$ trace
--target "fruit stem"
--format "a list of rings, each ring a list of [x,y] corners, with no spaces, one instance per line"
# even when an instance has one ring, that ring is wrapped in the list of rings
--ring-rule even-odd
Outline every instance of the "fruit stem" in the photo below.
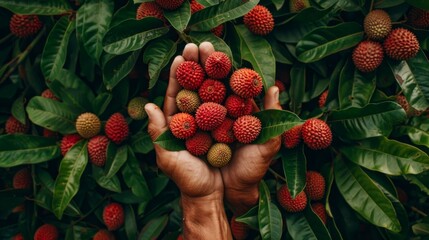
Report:
[[[1,39],[0,40],[0,44],[2,44],[11,38],[13,35],[14,34],[10,33],[8,35]]]
[[[422,211],[419,209],[413,206],[411,208],[412,212],[413,211],[423,216],[423,217],[427,217],[427,214]]]
[[[284,181],[285,182],[287,182],[285,178],[276,172],[271,168],[268,169],[270,173],[271,173],[278,179],[280,179]]]

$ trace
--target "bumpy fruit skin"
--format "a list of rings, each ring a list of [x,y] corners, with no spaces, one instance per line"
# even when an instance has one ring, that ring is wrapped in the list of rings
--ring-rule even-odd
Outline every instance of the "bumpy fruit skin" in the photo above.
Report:
[[[275,80],[275,84],[274,85],[278,87],[280,93],[286,91],[286,87],[284,83],[283,82],[279,80]]]
[[[240,222],[238,222],[234,219],[236,219],[236,215],[233,215],[230,222],[231,231],[234,238],[234,239],[239,240],[245,240],[247,237],[249,233],[249,229],[250,230],[247,224]]]
[[[144,111],[144,106],[149,102],[146,98],[140,97],[133,97],[129,102],[127,108],[128,114],[132,120],[142,120],[146,118],[147,116],[147,114],[145,110]]]
[[[287,185],[283,185],[278,189],[277,194],[277,199],[279,204],[288,212],[299,212],[304,210],[306,206],[307,202],[307,197],[304,191],[300,192],[296,197],[295,199],[292,199],[288,188]]]
[[[209,103],[203,103],[197,110],[195,116],[196,121],[199,128],[205,131],[210,131],[218,127],[222,124],[226,117],[227,111],[225,107],[219,104],[211,102],[207,102]]]
[[[235,119],[236,118],[246,115],[250,115],[252,112],[253,107],[251,98],[243,98],[237,95],[233,94],[229,95],[225,101],[225,108],[226,106],[228,116],[229,116]]]
[[[326,226],[327,219],[327,215],[325,207],[323,204],[324,203],[317,202],[315,202],[311,204],[311,207],[313,211],[322,221]]]
[[[173,135],[177,138],[182,139],[186,139],[192,137],[196,133],[197,129],[197,124],[193,115],[186,113],[175,113],[177,114],[173,115],[169,124],[169,127]]]
[[[204,7],[204,6],[197,1],[195,0],[191,0],[190,3],[191,10],[191,14],[192,14],[205,8]]]
[[[187,139],[186,138],[185,144],[186,148],[189,152],[195,156],[201,156],[207,153],[209,149],[212,145],[213,141],[209,133],[205,132],[197,132],[195,135]]]
[[[291,149],[296,147],[301,141],[302,140],[301,133],[302,124],[299,124],[286,131],[282,134],[283,144],[285,148]]]
[[[228,164],[231,159],[232,153],[231,149],[227,144],[221,143],[216,143],[212,145],[207,154],[207,160],[211,166],[215,167],[220,168]]]
[[[326,90],[319,96],[318,103],[319,107],[321,108],[325,107],[326,102],[328,94],[328,92],[330,91]]]
[[[302,127],[301,132],[304,143],[311,149],[316,150],[320,150],[329,147],[332,141],[332,133],[330,127],[322,120],[314,118],[305,121]]]
[[[230,60],[228,56],[224,52],[216,51],[210,54],[207,59],[204,66],[206,73],[210,78],[217,79],[222,79],[227,77],[231,69],[232,65]]]
[[[251,69],[246,68],[242,68],[233,72],[230,78],[230,86],[233,92],[241,97],[246,98],[251,98],[255,97],[261,93],[263,85],[261,76],[255,71]]]
[[[125,118],[121,113],[117,112],[117,113],[112,114],[106,122],[105,127],[105,132],[107,137],[113,142],[117,144],[119,144],[123,142],[128,137],[129,133],[129,127],[127,122]]]
[[[24,238],[22,234],[20,233],[16,234],[12,239],[13,240],[24,240]]]
[[[289,2],[290,12],[294,13],[302,10],[306,8],[310,7],[310,4],[308,0],[290,0]]]
[[[352,55],[352,59],[357,69],[363,72],[371,72],[378,68],[381,64],[383,60],[384,56],[383,47],[380,43],[374,41],[366,40],[359,43],[355,48]]]
[[[36,15],[24,15],[14,14],[10,20],[9,25],[10,30],[12,34],[20,38],[25,38],[33,35],[37,33],[41,29],[43,25],[38,16]]]
[[[101,229],[93,236],[93,240],[115,240],[115,236],[113,235],[114,234],[105,229]]]
[[[84,138],[90,138],[96,135],[100,132],[101,126],[101,122],[97,115],[87,112],[78,116],[77,120],[76,121],[76,129],[79,134],[80,135]]]
[[[311,200],[321,200],[323,197],[325,193],[325,180],[323,176],[318,172],[314,171],[307,171],[306,176],[306,185],[305,190],[307,197]]]
[[[168,10],[174,10],[178,8],[183,4],[184,0],[155,0],[156,3],[162,8]]]
[[[166,22],[162,9],[159,5],[154,2],[144,2],[140,4],[137,10],[136,17],[137,21],[146,17],[154,17]]]
[[[210,79],[206,79],[198,90],[198,94],[202,102],[212,102],[216,103],[221,104],[225,98],[226,94],[226,89],[225,85],[221,82],[217,80]]]
[[[251,115],[244,115],[246,116],[242,116],[235,120],[233,127],[233,132],[236,139],[241,143],[247,144],[252,142],[258,137],[260,133],[262,128],[262,124],[260,120],[256,117]]]
[[[27,168],[22,168],[15,173],[13,177],[13,188],[16,189],[30,189],[32,186],[32,178],[30,170]]]
[[[42,97],[54,100],[59,101],[59,98],[55,96],[55,94],[49,89],[45,89],[41,94]]]
[[[428,28],[429,26],[429,11],[414,7],[411,7],[407,13],[407,23],[414,27],[421,28]]]
[[[189,90],[183,89],[181,90],[180,90],[176,96],[176,104],[178,108],[181,112],[190,113],[194,113],[201,104],[201,101],[199,97],[197,92]]]
[[[78,134],[67,134],[69,135],[64,135],[61,141],[60,147],[62,156],[63,155],[64,157],[68,151],[69,151],[72,146],[76,144],[76,143],[82,139],[82,137]]]
[[[37,229],[34,236],[34,240],[57,240],[59,237],[59,233],[57,227],[51,224],[44,224]]]
[[[215,27],[210,30],[214,35],[220,38],[222,38],[224,29],[224,25],[222,24],[219,25]]]
[[[236,140],[235,139],[232,128],[235,121],[227,117],[222,124],[211,132],[212,137],[216,140],[215,141],[222,143],[225,143],[229,144],[234,142]]]
[[[107,148],[110,141],[109,140],[106,136],[102,135],[98,135],[93,137],[88,141],[88,153],[90,161],[93,164],[100,167],[104,166],[105,163],[107,158]]]
[[[401,106],[405,111],[408,117],[418,116],[422,114],[422,111],[419,111],[414,108],[409,104],[404,95],[397,95],[396,98],[396,102],[401,105]]]
[[[391,31],[383,43],[383,46],[386,54],[390,57],[396,60],[406,60],[411,58],[415,56],[418,52],[420,48],[418,40],[414,33],[404,28],[398,28]]]
[[[201,65],[193,61],[185,61],[185,62],[180,63],[176,70],[176,77],[179,84],[184,88],[190,90],[197,90],[202,84],[205,79],[205,72]]]
[[[118,229],[124,224],[124,211],[122,205],[118,203],[115,202],[107,204],[103,210],[103,215],[102,215],[104,223],[110,232]]]
[[[274,19],[272,14],[269,10],[269,9],[262,5],[257,4],[252,10],[251,10],[246,14],[243,17],[243,22],[245,26],[249,29],[249,31],[257,35],[265,36],[272,32],[274,28]]]
[[[12,115],[7,119],[7,120],[5,124],[5,132],[8,134],[14,134],[23,133],[27,133],[29,129],[29,123],[23,124],[19,121]]]
[[[391,20],[389,15],[386,11],[379,9],[375,9],[377,10],[373,10],[366,15],[364,21],[364,31],[370,39],[375,40],[381,40],[387,36],[391,30],[392,26]]]

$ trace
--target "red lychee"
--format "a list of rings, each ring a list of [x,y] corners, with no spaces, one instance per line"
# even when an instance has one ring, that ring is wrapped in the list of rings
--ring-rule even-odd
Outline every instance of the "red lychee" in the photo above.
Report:
[[[264,36],[269,34],[273,30],[274,26],[274,19],[272,14],[269,10],[269,9],[262,5],[257,4],[252,10],[251,10],[243,16],[243,20],[244,24],[249,30],[251,32],[257,35],[259,35]]]
[[[76,144],[76,143],[82,139],[82,137],[78,134],[67,134],[69,135],[64,135],[61,141],[60,147],[62,155],[65,156],[66,154],[72,146]]]
[[[324,197],[325,191],[325,180],[323,176],[318,172],[314,171],[307,171],[306,176],[306,184],[305,191],[308,198],[312,200],[320,200]]]
[[[23,233],[19,233],[17,234],[14,236],[13,236],[12,240],[24,240],[24,238],[22,234]]]
[[[164,14],[160,6],[154,2],[142,2],[137,9],[136,18],[138,20],[142,19],[146,17],[154,17],[166,22],[166,20],[164,16]]]
[[[38,16],[36,15],[24,15],[14,14],[10,20],[9,27],[12,34],[20,38],[25,38],[33,35],[37,33],[41,29],[43,25]]]
[[[414,7],[411,7],[407,13],[407,22],[412,26],[419,28],[428,28],[429,26],[429,11]]]
[[[223,101],[226,95],[226,89],[225,85],[221,82],[216,80],[210,79],[206,79],[203,83],[198,90],[198,94],[202,102],[212,102],[222,104]]]
[[[317,150],[324,149],[329,147],[332,141],[332,133],[330,127],[322,120],[316,118],[312,118],[305,121],[303,125],[301,130],[302,138],[304,142],[310,149]]]
[[[190,90],[197,90],[202,84],[205,79],[205,72],[201,65],[199,63],[192,61],[185,61],[181,63],[180,63],[176,70],[176,77],[179,84],[184,88]]]
[[[101,229],[93,236],[93,240],[115,240],[115,237],[112,232],[109,231],[105,229]]]
[[[286,89],[285,85],[282,81],[278,80],[275,80],[275,86],[277,86],[279,90],[280,93],[286,91]]]
[[[88,141],[88,153],[90,162],[95,165],[100,167],[104,166],[105,163],[107,158],[107,149],[109,141],[109,140],[106,136],[102,135],[98,135],[93,137]]]
[[[241,143],[247,144],[252,142],[258,137],[260,133],[262,128],[262,124],[260,120],[256,117],[251,115],[244,115],[235,120],[233,127],[233,132],[236,139]]]
[[[204,7],[204,6],[197,1],[195,0],[191,0],[190,2],[191,10],[191,14],[192,14],[205,8]]]
[[[41,94],[42,97],[58,101],[59,99],[60,98],[56,97],[54,93],[49,89],[45,89]]]
[[[225,25],[221,24],[215,27],[210,30],[214,35],[220,38],[222,38],[224,27],[224,26]]]
[[[178,8],[183,4],[184,0],[155,0],[156,3],[162,8],[168,10],[174,10]]]
[[[252,112],[253,108],[252,99],[250,98],[243,98],[237,95],[233,94],[228,96],[225,102],[225,106],[227,110],[227,113],[230,117],[235,118],[246,115],[250,115]]]
[[[203,103],[197,110],[195,116],[196,121],[199,128],[205,131],[210,131],[216,128],[222,124],[225,119],[227,112],[226,108],[223,106],[219,104],[211,102],[207,102],[209,103]]]
[[[279,204],[288,212],[299,212],[304,210],[306,206],[307,202],[307,198],[305,192],[303,191],[301,192],[293,199],[291,195],[287,186],[288,185],[283,185],[278,189],[277,194],[277,199]]]
[[[117,144],[119,144],[123,142],[128,137],[129,133],[129,127],[127,122],[125,118],[121,113],[117,112],[117,113],[112,114],[106,122],[105,127],[105,133],[108,138],[113,142]]]
[[[8,134],[14,134],[23,133],[27,133],[29,129],[29,125],[28,123],[24,124],[19,121],[12,115],[6,120],[5,127],[5,132]]]
[[[318,103],[319,107],[322,108],[325,106],[328,94],[328,92],[330,91],[326,90],[319,96]]]
[[[242,68],[233,72],[230,78],[230,86],[233,92],[241,97],[246,98],[251,98],[255,97],[261,93],[263,86],[262,79],[260,75],[255,71],[251,69],[247,68]]]
[[[366,40],[359,43],[355,48],[353,52],[352,57],[353,62],[357,69],[363,72],[372,72],[380,66],[382,62],[384,57],[383,48],[381,44],[374,41]]]
[[[103,211],[103,215],[102,215],[104,223],[110,232],[118,229],[124,224],[124,210],[121,204],[114,202],[110,203],[104,207]]]
[[[44,224],[37,229],[34,235],[34,240],[57,240],[59,237],[59,233],[57,227],[51,224]]]
[[[390,57],[396,60],[405,60],[415,57],[418,52],[420,48],[418,40],[415,34],[409,30],[402,28],[398,28],[391,31],[384,41],[383,46],[386,54]]]
[[[311,204],[311,207],[313,211],[322,221],[326,226],[327,219],[327,215],[325,207],[323,203],[317,202],[315,202]]]
[[[216,141],[221,143],[225,143],[229,144],[234,142],[235,140],[234,134],[232,129],[235,121],[227,117],[222,124],[211,132],[212,136],[215,140]]]
[[[186,113],[175,113],[177,114],[173,115],[169,124],[169,127],[173,135],[177,138],[182,139],[186,139],[191,137],[196,133],[197,129],[197,124],[195,119],[193,115]]]
[[[32,186],[32,178],[30,170],[27,168],[22,168],[15,173],[13,177],[13,188],[16,189],[30,189]]]
[[[204,68],[208,76],[215,79],[222,79],[227,77],[231,69],[232,65],[230,60],[228,56],[224,52],[216,51],[210,54],[207,59],[205,63]]]
[[[302,138],[301,136],[301,132],[302,124],[300,124],[294,126],[282,134],[283,142],[284,147],[290,149],[295,148],[300,143]]]
[[[213,141],[209,133],[200,131],[201,132],[198,132],[193,136],[187,139],[186,138],[185,145],[187,150],[192,154],[196,156],[200,156],[206,154],[211,146],[213,142]]]
[[[247,237],[249,233],[250,228],[249,227],[247,224],[240,222],[238,222],[234,219],[236,219],[236,215],[233,215],[230,222],[231,230],[234,239],[239,240],[245,240]]]

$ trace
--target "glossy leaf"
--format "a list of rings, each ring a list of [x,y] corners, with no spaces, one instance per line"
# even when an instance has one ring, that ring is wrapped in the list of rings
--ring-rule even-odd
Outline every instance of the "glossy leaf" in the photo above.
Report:
[[[342,23],[335,26],[319,27],[321,28],[316,29],[308,34],[296,44],[296,54],[299,61],[306,63],[317,61],[328,56],[353,47],[359,43],[362,39],[364,34],[361,25],[353,22],[346,23]]]
[[[139,153],[146,154],[153,150],[154,146],[149,134],[146,132],[141,132],[143,133],[139,133],[132,136],[131,141],[131,145],[134,152]]]
[[[423,0],[404,0],[409,4],[415,6],[415,7],[427,10],[429,10],[429,3],[427,1]]]
[[[410,124],[405,125],[401,125],[395,128],[392,134],[393,137],[406,136],[408,136],[412,143],[415,144],[424,146],[429,147],[429,120],[426,116],[422,116],[424,117],[414,118],[411,120]]]
[[[113,192],[121,192],[121,185],[118,177],[115,175],[109,178],[107,178],[104,174],[104,173],[103,169],[94,165],[92,165],[92,176],[95,180],[97,183],[97,184],[106,189]]]
[[[58,20],[51,31],[45,44],[42,56],[41,63],[41,67],[44,77],[51,80],[54,79],[58,76],[59,78],[60,71],[63,67],[66,60],[68,43],[71,34],[75,28],[75,21],[69,21],[68,16],[64,16]]]
[[[250,227],[254,229],[258,229],[259,228],[258,217],[258,206],[254,206],[244,214],[240,216],[236,217],[236,219],[234,219],[238,222],[241,222],[246,224],[250,226]]]
[[[229,45],[222,39],[218,37],[212,33],[198,32],[190,32],[189,35],[193,42],[198,45],[205,41],[207,41],[212,43],[216,51],[220,51],[225,53],[232,59],[233,54],[231,50]]]
[[[104,38],[103,44],[105,51],[112,54],[119,55],[129,52],[139,50],[147,43],[151,40],[163,35],[168,32],[168,27],[164,26],[162,21],[153,17],[148,17],[141,20],[132,19],[124,21],[121,23],[109,29]]]
[[[348,159],[359,165],[369,169],[391,175],[416,174],[420,173],[429,169],[429,156],[421,150],[411,145],[397,141],[388,139],[384,137],[376,137],[360,141],[358,145],[342,147],[340,150]]]
[[[425,172],[417,175],[405,175],[404,177],[411,183],[419,187],[420,190],[428,195],[429,195],[429,172]]]
[[[71,71],[72,70],[65,69],[61,69],[58,76],[54,79],[53,78],[51,82],[47,82],[47,84],[50,88],[52,81],[57,81],[59,82],[66,88],[79,91],[79,95],[85,99],[90,102],[94,101],[95,97],[93,92],[89,86],[78,76],[77,77],[76,73]],[[56,95],[55,89],[51,89]]]
[[[313,239],[315,240],[320,239],[324,239],[328,240],[332,238],[331,237],[328,231],[320,219],[311,209],[308,204],[303,212],[300,212],[286,215],[286,222],[289,233],[293,239]]]
[[[34,164],[48,161],[57,157],[60,155],[60,150],[55,140],[55,139],[29,135],[17,134],[10,135],[0,135],[0,167],[7,168],[25,164]]]
[[[301,23],[306,23],[304,24],[325,21],[321,19],[326,19],[328,14],[332,14],[332,10],[333,6],[331,5],[329,6],[325,6],[324,8],[320,8],[312,6],[303,9],[295,14],[290,14],[290,17],[286,18],[285,20],[277,23],[279,25],[283,25],[288,24],[285,26],[298,25],[296,26],[303,24]]]
[[[157,144],[163,148],[170,151],[179,151],[187,149],[185,147],[184,141],[181,140],[176,138],[171,132],[170,130],[166,130],[160,135],[159,135],[157,139],[155,139],[154,143]]]
[[[428,223],[420,222],[422,223],[417,223],[413,225],[412,226],[413,233],[420,236],[428,236],[429,234],[429,223]]]
[[[391,202],[373,182],[365,172],[357,165],[339,158],[337,158],[334,163],[334,172],[336,185],[347,203],[352,208],[368,221],[374,225],[388,229],[394,232],[399,232],[401,229],[395,210]]]
[[[97,62],[99,59],[103,50],[102,42],[105,34],[108,30],[112,18],[114,7],[114,2],[107,0],[87,0],[78,10],[76,14],[76,28],[80,38],[81,38],[81,42],[89,56]]]
[[[157,239],[158,237],[167,225],[168,221],[168,215],[163,215],[161,216],[153,219],[146,224],[141,231],[138,240],[148,240]]]
[[[34,0],[30,1],[26,0],[0,0],[0,7],[3,7],[15,13],[20,14],[25,14],[48,15],[59,15],[68,11],[71,10],[69,3],[65,0]]]
[[[116,149],[112,144],[109,144],[108,151],[108,158],[106,162],[105,171],[106,178],[110,178],[114,176],[121,168],[127,160],[127,146],[122,146],[117,149],[114,154],[114,158],[110,153],[111,148]]]
[[[66,106],[65,104],[51,99],[47,99],[39,96],[34,96],[29,102],[26,108],[29,118],[34,124],[41,126],[50,130],[64,134],[76,133],[75,125],[75,121],[79,114],[79,112],[74,111]]]
[[[304,151],[303,145],[302,144],[292,149],[283,148],[281,151],[281,155],[283,170],[288,188],[292,197],[295,198],[298,194],[304,190],[306,183],[307,160]]]
[[[146,199],[150,199],[151,198],[151,194],[145,178],[143,175],[138,162],[131,149],[129,147],[128,152],[128,158],[122,170],[122,175],[126,184],[137,197],[141,197]]]
[[[332,130],[336,136],[352,140],[356,140],[378,136],[388,136],[392,130],[392,127],[402,122],[406,119],[406,114],[402,107],[398,104],[394,102],[388,101],[389,102],[371,103],[362,108],[352,107],[338,111],[333,111],[328,120]]]
[[[79,89],[67,88],[60,83],[59,81],[55,80],[49,84],[50,89],[55,93],[55,95],[59,97],[63,103],[68,105],[74,108],[80,112],[92,112],[92,109],[91,100],[87,98],[90,97],[85,93],[84,89]]]
[[[296,65],[292,66],[290,73],[291,77],[291,85],[289,91],[290,99],[289,106],[291,110],[295,113],[299,114],[301,111],[301,107],[304,100],[306,84],[307,73],[307,69],[305,65],[304,65],[298,64],[300,65]]]
[[[126,20],[136,18],[136,15],[137,9],[139,5],[134,4],[134,2],[129,0],[127,4],[123,6],[114,13],[110,26],[111,27],[115,26]]]
[[[190,5],[188,1],[185,1],[178,9],[171,11],[164,11],[164,15],[165,17],[168,21],[177,31],[182,32],[184,31],[188,24],[191,17],[191,10]]]
[[[109,60],[103,67],[103,81],[106,86],[107,90],[111,90],[122,80],[131,72],[139,56],[141,51],[137,49],[137,51],[126,53],[122,55],[116,56]]]
[[[15,99],[15,100],[12,105],[11,112],[11,113],[15,118],[17,120],[21,123],[23,124],[27,124],[27,119],[25,109],[25,101],[24,96],[25,98],[25,91],[22,95]]]
[[[83,173],[88,162],[87,141],[85,140],[81,140],[72,147],[67,153],[61,161],[57,178],[56,178],[53,196],[52,204],[52,208],[56,217],[61,219],[64,211],[67,206],[79,190],[80,183],[80,179]]]
[[[262,125],[262,129],[258,137],[254,143],[263,143],[274,137],[279,136],[285,131],[293,127],[294,126],[304,122],[304,121],[300,119],[297,115],[287,110],[282,110],[268,109],[256,113],[253,115],[261,120]]]
[[[128,239],[137,239],[137,224],[135,214],[133,209],[130,205],[126,205],[124,210],[125,214],[125,220],[124,224],[126,233]]]
[[[110,103],[113,98],[112,94],[107,92],[103,93],[100,93],[94,100],[94,102],[92,102],[92,108],[94,112],[97,116],[99,116],[104,113],[105,109],[106,110]]]
[[[283,222],[282,220],[282,216],[280,211],[275,204],[271,202],[270,193],[268,187],[264,181],[261,181],[259,185],[259,202],[258,215],[259,229],[262,239],[270,239],[274,240],[277,239],[281,239]]]

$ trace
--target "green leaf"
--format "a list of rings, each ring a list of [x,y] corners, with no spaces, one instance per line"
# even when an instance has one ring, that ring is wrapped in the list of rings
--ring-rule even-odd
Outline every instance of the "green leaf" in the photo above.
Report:
[[[364,218],[374,225],[388,229],[394,232],[399,232],[401,229],[394,207],[390,201],[361,168],[357,165],[348,161],[344,161],[343,159],[337,158],[334,163],[334,167],[335,181],[338,188],[344,198],[351,208],[352,208]]]
[[[341,23],[335,26],[320,27],[311,32],[298,42],[296,46],[296,54],[299,61],[306,63],[317,61],[328,56],[353,47],[361,41],[364,35],[362,26],[354,22],[349,22],[347,23]]]
[[[59,82],[67,89],[71,89],[80,91],[80,94],[83,95],[86,100],[90,102],[93,102],[95,98],[94,94],[90,87],[78,76],[77,77],[76,73],[70,70],[66,69],[61,69],[58,76],[54,79],[51,79]],[[50,88],[52,81],[48,82],[47,83]],[[55,89],[50,89],[55,92]]]
[[[104,38],[103,44],[104,46],[104,50],[109,53],[118,55],[137,50],[141,49],[143,46],[151,40],[163,35],[167,33],[169,28],[163,25],[162,21],[156,18],[152,17],[148,17],[140,20],[132,19],[124,21],[117,25],[109,29]]]
[[[177,138],[172,134],[170,130],[166,130],[160,135],[158,137],[154,142],[156,144],[169,151],[179,151],[187,149],[185,147],[184,141],[181,140]]]
[[[168,215],[162,215],[162,216],[155,218],[151,220],[144,226],[139,235],[138,240],[148,240],[157,239],[161,233],[167,225],[169,219]]]
[[[149,89],[152,89],[155,85],[163,68],[166,67],[176,52],[177,50],[177,43],[176,43],[169,39],[162,39],[149,43],[143,55],[143,62],[148,64],[148,71],[150,79],[149,82]]]
[[[64,0],[34,0],[30,1],[26,0],[0,0],[0,7],[3,7],[17,14],[24,14],[29,15],[27,14],[44,15],[59,15],[66,12],[71,10],[70,6],[68,2]]]
[[[288,130],[294,126],[303,123],[304,121],[300,119],[297,115],[289,111],[285,110],[268,109],[256,113],[253,115],[261,120],[262,125],[262,129],[258,137],[254,143],[264,143],[270,139],[277,136],[281,135],[284,131]]]
[[[111,101],[113,98],[112,94],[107,92],[103,92],[105,93],[100,93],[95,99],[92,105],[92,108],[95,114],[98,116],[102,115],[109,105]]]
[[[131,145],[134,152],[139,153],[146,154],[153,150],[154,148],[153,143],[151,139],[149,134],[145,131],[146,132],[138,133],[136,134],[131,137]]]
[[[13,105],[12,103],[11,113],[20,123],[24,124],[28,124],[25,109],[25,101],[26,103],[25,97],[25,93],[27,92],[25,92],[22,94],[14,100]]]
[[[392,134],[393,137],[406,136],[408,136],[412,143],[424,146],[429,147],[429,120],[426,116],[422,116],[424,117],[412,118],[410,124],[406,125],[401,125],[395,128]]]
[[[116,26],[117,25],[126,20],[131,19],[135,19],[136,17],[136,15],[137,9],[139,5],[134,4],[134,2],[132,1],[128,1],[128,3],[120,8],[120,9],[116,11],[111,22],[110,27]]]
[[[60,83],[59,81],[55,80],[48,85],[51,89],[55,94],[55,95],[59,97],[63,103],[68,105],[74,108],[80,112],[92,112],[92,107],[91,100],[87,97],[90,97],[85,93],[84,89],[67,88]]]
[[[298,25],[313,23],[318,22],[322,22],[330,16],[328,15],[336,12],[332,10],[334,6],[330,5],[332,6],[327,6],[324,8],[318,8],[313,6],[303,9],[297,13],[289,15],[292,16],[283,21],[275,23],[278,25],[284,25],[287,23],[289,23],[285,26],[289,26],[294,25],[301,27]]]
[[[79,114],[79,112],[74,111],[68,107],[63,103],[59,102],[55,100],[44,98],[40,96],[34,96],[29,102],[26,108],[29,118],[34,124],[41,126],[48,129],[52,131],[58,132],[62,134],[68,134],[76,132],[75,125],[75,121]]]
[[[125,220],[124,224],[126,233],[128,239],[137,239],[137,224],[135,214],[133,209],[130,205],[126,205],[124,211],[125,209]]]
[[[250,32],[246,26],[242,25],[235,25],[235,28],[240,37],[241,41],[241,53],[242,59],[246,60],[251,63],[254,70],[259,73],[262,78],[265,91],[270,87],[274,85],[276,71],[275,67],[276,65],[276,61],[269,42],[262,37],[254,34]]]
[[[429,73],[426,71],[429,67],[429,62],[422,50],[420,50],[416,56],[406,61],[395,61],[389,58],[387,61],[398,84],[401,88],[405,97],[411,106],[418,110],[426,110],[429,106]]]
[[[98,185],[110,191],[120,193],[121,191],[121,185],[118,177],[115,175],[109,178],[107,178],[104,174],[104,173],[103,169],[94,165],[92,165],[92,177],[94,178]]]
[[[406,179],[413,184],[419,187],[421,191],[429,195],[429,172],[423,172],[423,173],[416,175],[406,175],[404,176],[405,178]]]
[[[417,223],[413,225],[412,226],[413,233],[419,236],[428,236],[429,234],[429,223],[425,223],[421,222],[423,223]]]
[[[141,50],[139,50],[123,54],[124,55],[115,56],[106,63],[103,67],[103,81],[107,89],[107,90],[111,90],[123,79],[130,73],[135,65],[138,58],[140,54]]]
[[[402,122],[406,119],[406,114],[402,107],[398,104],[391,101],[386,102],[376,103],[371,103],[362,108],[352,107],[338,111],[333,111],[329,117],[328,120],[334,135],[351,140],[356,140],[378,136],[388,136],[392,130],[392,127]]]
[[[429,2],[428,2],[424,0],[405,0],[407,3],[415,7],[420,8],[425,10],[429,10]]]
[[[307,75],[307,68],[305,65],[301,64],[296,64],[294,65],[293,65],[290,71],[291,84],[289,89],[290,101],[289,105],[291,110],[295,113],[299,114],[301,111],[301,107],[304,100],[305,94],[306,83]]]
[[[87,141],[85,140],[81,140],[72,147],[63,158],[59,167],[59,172],[55,182],[52,204],[54,213],[57,218],[61,219],[64,211],[67,206],[79,190],[80,183],[80,179],[83,173],[88,162]]]
[[[188,1],[185,1],[178,9],[171,11],[164,11],[164,16],[175,29],[180,32],[183,32],[187,26],[191,17],[191,10],[190,5]]]
[[[69,21],[68,16],[63,16],[58,20],[49,34],[48,38],[46,41],[42,55],[41,62],[41,68],[44,75],[46,79],[51,80],[60,77],[60,71],[63,67],[66,61],[68,44],[71,33],[75,30],[75,21]]]
[[[105,171],[106,178],[110,178],[114,176],[117,173],[127,160],[127,146],[125,145],[120,147],[116,151],[116,146],[113,144],[109,144],[108,149],[108,158],[106,162]],[[114,152],[114,156],[112,153],[110,152]]]
[[[281,156],[284,174],[286,178],[287,185],[291,195],[293,199],[301,192],[305,189],[306,182],[307,160],[305,155],[303,145],[300,145],[292,149],[283,148],[281,151]]]
[[[270,192],[267,185],[262,180],[259,185],[259,191],[260,195],[259,198],[258,219],[259,225],[259,229],[262,239],[270,239],[274,240],[277,239],[281,239],[283,222],[281,213],[275,204],[271,202],[270,196]]]
[[[86,51],[91,58],[98,62],[100,57],[103,50],[102,42],[104,37],[109,27],[112,17],[114,9],[114,2],[109,0],[86,0],[84,4],[79,8],[76,14],[76,28],[82,43]]]
[[[252,228],[255,229],[259,229],[258,216],[258,206],[254,206],[244,214],[240,216],[236,217],[235,221],[244,223],[248,225]]]
[[[369,169],[391,175],[417,174],[429,169],[429,156],[421,150],[411,145],[394,140],[390,140],[385,137],[375,137],[358,142],[356,145],[343,147],[339,150],[350,160],[359,165]]]
[[[192,14],[190,21],[188,25],[191,30],[198,31],[209,31],[213,28],[219,25],[228,21],[236,19],[244,15],[252,9],[258,4],[259,0],[251,0],[244,2],[241,0],[229,0],[227,1],[223,1],[217,5],[205,8]]]
[[[315,240],[320,239],[326,240],[331,239],[331,237],[328,231],[320,219],[311,209],[308,204],[303,212],[299,212],[291,214],[289,214],[285,217],[287,225],[288,230],[293,239],[304,239],[308,240],[313,239]]]
[[[145,178],[143,175],[138,162],[134,154],[131,149],[132,148],[128,148],[128,158],[122,170],[122,175],[127,186],[131,188],[131,190],[137,197],[141,197],[147,199],[151,199],[151,194]]]
[[[42,162],[48,161],[57,157],[60,155],[60,150],[54,138],[48,138],[37,136],[18,134],[12,134],[10,135],[0,135],[0,167],[5,168],[26,164],[34,164]]]
[[[223,39],[218,37],[212,33],[210,32],[190,32],[189,35],[193,42],[198,45],[205,41],[212,43],[216,51],[220,51],[226,53],[231,60],[233,59],[233,54],[230,47]]]

